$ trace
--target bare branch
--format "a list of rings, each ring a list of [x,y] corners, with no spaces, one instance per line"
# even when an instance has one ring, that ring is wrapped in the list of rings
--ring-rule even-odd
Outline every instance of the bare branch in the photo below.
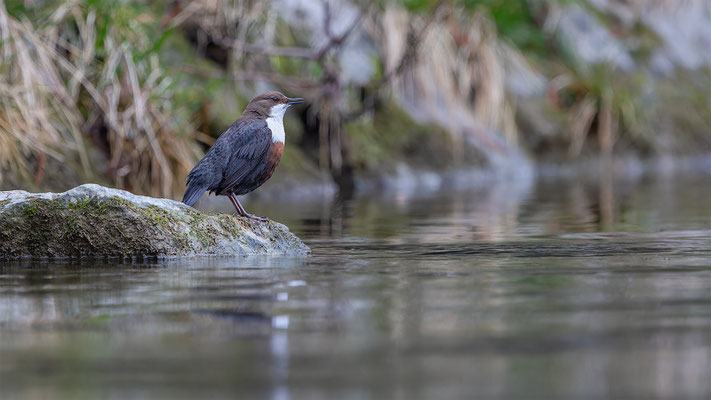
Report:
[[[324,0],[323,2],[324,14],[324,26],[323,28],[326,35],[329,39],[333,40],[333,35],[331,29],[331,16],[330,3],[328,0]]]
[[[211,38],[214,43],[221,46],[235,49],[244,52],[267,56],[281,56],[305,59],[307,60],[318,61],[323,59],[329,51],[338,46],[342,45],[345,41],[360,24],[362,22],[365,12],[360,13],[343,33],[339,35],[333,35],[331,27],[331,16],[329,2],[324,2],[325,11],[324,24],[324,29],[329,41],[317,50],[304,47],[288,47],[267,45],[267,46],[248,43],[242,40],[223,38]]]
[[[329,37],[329,42],[320,49],[317,53],[317,59],[322,59],[326,54],[331,49],[336,46],[340,46],[360,24],[364,18],[365,12],[360,13],[354,20],[351,24],[342,34],[337,36],[333,36],[330,27],[330,14],[328,4],[330,3],[326,3],[326,15],[328,16],[325,22],[328,26],[324,28],[328,37]]]
[[[430,14],[423,27],[411,36],[410,42],[396,67],[385,73],[382,77],[371,84],[370,87],[375,88],[372,92],[368,93],[362,103],[363,107],[359,110],[350,113],[344,116],[345,121],[354,120],[362,115],[375,104],[375,98],[380,92],[379,88],[384,87],[393,79],[399,76],[416,60],[421,42],[431,25],[440,17],[440,13],[445,3],[445,0],[439,0]]]
[[[219,38],[212,38],[213,42],[221,46],[236,49],[248,53],[253,53],[268,56],[282,56],[315,60],[317,59],[317,53],[313,50],[308,48],[272,46],[271,45],[265,46],[248,43],[237,39]]]

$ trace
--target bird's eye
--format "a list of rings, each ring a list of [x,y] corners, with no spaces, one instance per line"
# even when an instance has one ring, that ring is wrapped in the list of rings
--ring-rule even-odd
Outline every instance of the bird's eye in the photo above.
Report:
[[[276,97],[272,97],[271,99],[276,102],[278,101],[278,98]]]

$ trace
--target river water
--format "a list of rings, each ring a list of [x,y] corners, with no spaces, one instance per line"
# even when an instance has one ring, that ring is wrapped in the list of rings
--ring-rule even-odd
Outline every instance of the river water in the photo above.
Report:
[[[0,398],[285,398],[346,399],[377,398],[710,398],[711,386],[711,177],[666,176],[584,182],[578,179],[494,184],[474,190],[424,194],[391,192],[353,199],[306,203],[250,201],[247,210],[284,222],[313,249],[309,259],[261,258],[175,260],[122,264],[102,262],[29,262],[0,264]]]

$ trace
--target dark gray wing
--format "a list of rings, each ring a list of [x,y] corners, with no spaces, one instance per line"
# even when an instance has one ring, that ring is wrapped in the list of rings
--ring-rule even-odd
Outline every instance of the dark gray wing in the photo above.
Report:
[[[244,122],[236,124],[232,128],[236,131],[224,139],[229,140],[230,156],[229,161],[225,167],[222,180],[217,191],[217,194],[229,193],[238,189],[245,179],[249,179],[254,172],[264,163],[267,161],[267,154],[270,148],[272,141],[272,134],[265,121],[261,119],[251,119]]]

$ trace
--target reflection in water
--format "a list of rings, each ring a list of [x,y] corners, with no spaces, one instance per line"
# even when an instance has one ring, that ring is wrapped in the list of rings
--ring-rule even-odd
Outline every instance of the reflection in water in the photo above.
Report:
[[[249,398],[315,398],[369,397],[390,398],[494,397],[559,398],[584,397],[707,397],[711,392],[711,265],[709,258],[711,179],[699,178],[622,181],[602,173],[599,181],[544,181],[534,185],[499,185],[461,193],[445,193],[432,197],[371,197],[320,204],[255,203],[246,207],[286,223],[312,246],[313,256],[306,260],[253,257],[235,259],[223,258],[134,263],[81,262],[29,262],[0,264],[0,393],[6,396],[66,398],[127,397],[171,398],[228,397],[237,392]]]

